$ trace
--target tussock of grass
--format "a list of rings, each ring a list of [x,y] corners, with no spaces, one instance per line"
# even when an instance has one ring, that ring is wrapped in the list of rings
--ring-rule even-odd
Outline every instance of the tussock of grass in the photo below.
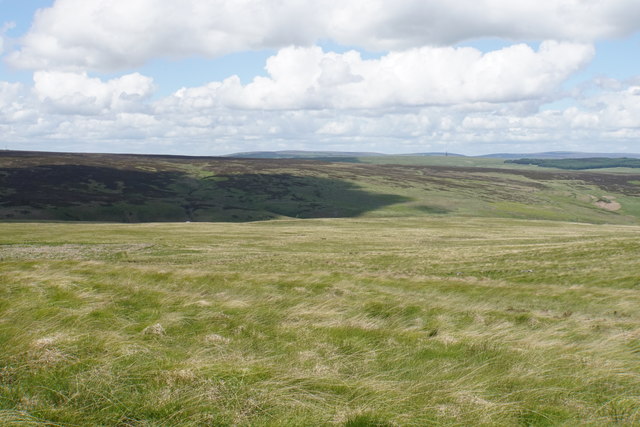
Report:
[[[0,224],[0,425],[325,425],[370,426],[443,424],[454,425],[632,425],[640,422],[640,343],[640,269],[633,254],[639,252],[639,227],[507,220],[441,218],[394,221],[379,219],[289,221],[243,224],[162,224],[130,225],[78,224]]]

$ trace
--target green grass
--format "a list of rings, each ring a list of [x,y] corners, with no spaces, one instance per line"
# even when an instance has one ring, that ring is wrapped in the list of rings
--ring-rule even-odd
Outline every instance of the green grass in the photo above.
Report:
[[[391,164],[413,166],[438,166],[461,167],[486,168],[498,168],[522,170],[536,170],[538,167],[527,164],[522,164],[506,163],[504,159],[496,158],[467,157],[461,156],[444,156],[440,155],[426,156],[396,155],[389,155],[385,156],[374,156],[358,157],[357,159],[360,163],[379,165]]]
[[[605,169],[620,168],[631,169],[640,168],[640,159],[632,158],[601,158],[558,159],[525,159],[507,160],[505,164],[537,165],[543,167],[547,167],[574,170],[599,169]]]
[[[635,255],[640,251],[640,227],[540,221],[439,216],[432,217],[293,220],[246,223],[137,224],[57,223],[0,223],[0,400],[0,425],[334,425],[357,426],[420,425],[632,425],[640,423],[640,266]]]

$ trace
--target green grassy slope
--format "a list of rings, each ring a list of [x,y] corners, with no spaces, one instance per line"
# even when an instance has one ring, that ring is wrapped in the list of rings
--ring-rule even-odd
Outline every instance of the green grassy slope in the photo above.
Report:
[[[637,224],[640,217],[640,174],[625,174],[542,170],[516,165],[511,170],[497,159],[476,159],[469,165],[467,158],[443,157],[405,157],[391,158],[392,163],[376,164],[287,159],[194,158],[169,156],[89,155],[1,152],[0,157],[0,219],[19,220],[58,220],[132,222],[175,221],[252,221],[276,218],[399,217],[444,215],[544,219],[599,223]],[[362,158],[375,163],[377,158]]]
[[[530,158],[511,160],[507,160],[506,164],[512,164],[535,165],[545,167],[574,170],[601,169],[621,168],[632,169],[640,168],[640,159],[634,158],[599,158],[564,159],[528,159]]]
[[[469,157],[461,156],[405,156],[396,156],[388,155],[386,156],[376,156],[358,157],[358,162],[368,164],[380,164],[378,165],[391,164],[417,166],[451,166],[458,167],[501,168],[510,169],[529,170],[536,169],[524,164],[506,164],[504,159],[494,158]]]
[[[236,224],[38,224],[2,223],[0,232],[0,425],[337,425],[354,426],[431,425],[637,425],[640,421],[640,302],[639,227],[502,219],[424,217],[402,219],[329,219],[274,221]]]

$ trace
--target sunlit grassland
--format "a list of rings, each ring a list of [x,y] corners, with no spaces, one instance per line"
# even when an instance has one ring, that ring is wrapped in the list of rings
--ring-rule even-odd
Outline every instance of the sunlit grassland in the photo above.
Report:
[[[519,170],[538,170],[539,166],[519,164],[507,164],[504,159],[496,158],[487,158],[475,157],[432,155],[434,156],[389,155],[387,156],[374,156],[358,157],[357,160],[362,163],[369,164],[377,164],[381,165],[388,164],[422,166],[442,166],[465,167],[490,168],[501,168]]]
[[[250,223],[169,224],[0,223],[0,424],[121,425],[507,425],[632,425],[640,422],[640,227],[506,219],[436,218],[287,220]]]

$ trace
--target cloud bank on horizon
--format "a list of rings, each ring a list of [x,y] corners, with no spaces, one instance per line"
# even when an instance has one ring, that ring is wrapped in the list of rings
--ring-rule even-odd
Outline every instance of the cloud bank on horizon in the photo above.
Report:
[[[447,151],[475,154],[499,151],[532,151],[563,150],[633,152],[640,137],[640,71],[630,56],[628,78],[620,79],[601,73],[584,77],[584,71],[603,53],[599,43],[640,39],[640,4],[635,0],[447,0],[326,0],[319,2],[296,0],[180,0],[58,0],[35,12],[26,32],[10,37],[14,21],[0,22],[0,53],[5,66],[31,73],[32,83],[0,81],[0,128],[5,144],[15,149],[203,154],[222,154],[236,151],[294,149],[400,152]],[[179,75],[173,76],[177,86],[165,94],[156,84],[154,61],[187,61],[195,56],[223,62],[227,56],[269,51],[263,70],[256,70],[248,82],[233,73],[198,86],[182,86]],[[489,50],[476,47],[487,39],[497,41]],[[186,75],[195,71],[186,67],[181,71]]]

